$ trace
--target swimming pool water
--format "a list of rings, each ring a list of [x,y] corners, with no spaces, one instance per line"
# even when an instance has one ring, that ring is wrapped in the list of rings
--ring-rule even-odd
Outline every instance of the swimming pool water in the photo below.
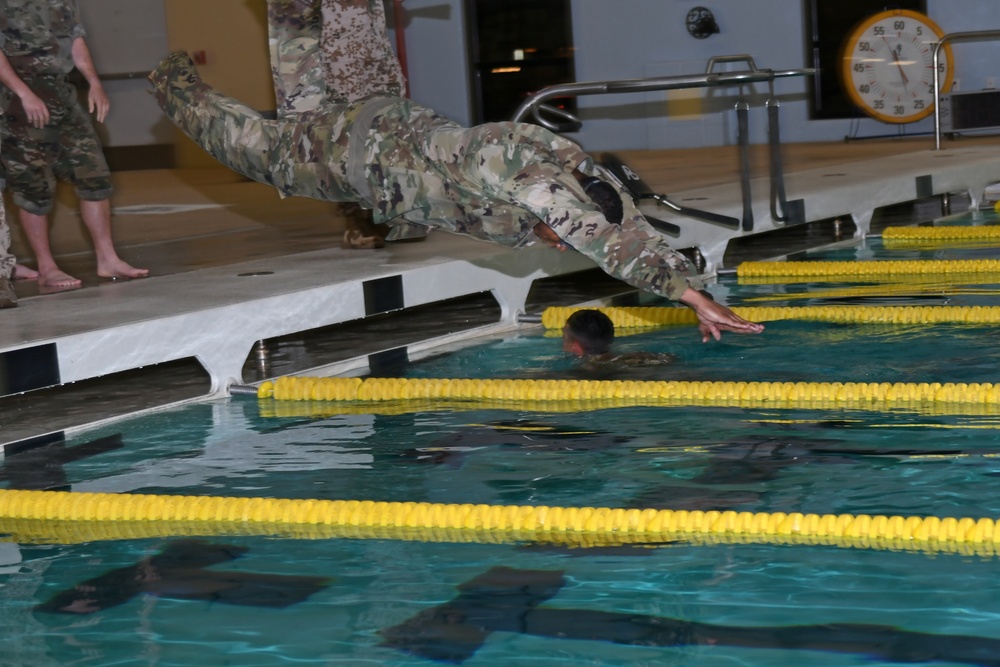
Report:
[[[472,665],[777,665],[1000,664],[1000,599],[992,588],[999,561],[987,557],[831,546],[697,543],[689,541],[585,549],[546,543],[473,543],[414,534],[412,539],[306,539],[237,535],[0,544],[0,629],[7,638],[0,665],[427,665],[444,662]],[[234,397],[113,422],[6,455],[0,487],[145,493],[459,503],[990,517],[1000,517],[1000,415],[905,411],[750,409],[703,407],[625,407],[571,413],[517,410],[433,408],[394,414],[337,414],[337,405],[290,407],[279,417],[253,399]],[[996,334],[990,327],[840,325],[810,322],[774,322],[762,337],[725,336],[722,342],[703,345],[693,327],[667,327],[620,336],[615,349],[663,351],[678,355],[673,365],[605,372],[614,378],[789,381],[994,382],[997,368]],[[594,377],[561,352],[559,340],[533,329],[412,364],[410,377]],[[740,285],[733,281],[714,287],[737,304],[786,294],[784,286]],[[991,302],[990,293],[943,295],[952,306]]]

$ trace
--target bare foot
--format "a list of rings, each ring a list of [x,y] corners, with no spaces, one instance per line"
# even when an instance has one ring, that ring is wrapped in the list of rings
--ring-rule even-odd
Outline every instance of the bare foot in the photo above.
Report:
[[[141,269],[133,267],[122,260],[118,259],[103,265],[99,265],[97,273],[99,277],[109,279],[134,279],[147,277],[149,273],[149,269]]]
[[[81,280],[57,269],[47,272],[40,272],[36,275],[40,286],[59,288],[69,288],[78,287],[82,284]]]
[[[39,276],[38,272],[22,264],[16,264],[13,273],[12,278],[15,280],[36,280]]]

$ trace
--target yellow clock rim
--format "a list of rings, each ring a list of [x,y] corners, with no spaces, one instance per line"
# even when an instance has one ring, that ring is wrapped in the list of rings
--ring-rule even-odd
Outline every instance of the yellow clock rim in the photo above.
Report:
[[[903,124],[915,122],[931,115],[937,102],[937,94],[933,104],[918,112],[904,117],[886,115],[871,108],[860,96],[852,85],[846,85],[852,79],[850,70],[854,61],[847,57],[848,52],[853,52],[853,46],[872,25],[888,17],[903,16],[920,21],[935,33],[939,41],[946,34],[937,24],[925,14],[911,10],[899,9],[892,9],[879,12],[863,20],[845,40],[841,49],[841,84],[854,104],[868,115],[883,122],[895,124]],[[938,95],[949,91],[952,84],[954,67],[950,44],[945,44],[943,48],[946,60],[946,71],[940,79],[942,84]]]

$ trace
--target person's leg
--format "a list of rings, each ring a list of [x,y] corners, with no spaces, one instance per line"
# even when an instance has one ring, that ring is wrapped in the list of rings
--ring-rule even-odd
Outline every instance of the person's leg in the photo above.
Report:
[[[328,95],[335,100],[351,103],[375,95],[402,97],[405,92],[405,83],[400,64],[388,39],[383,0],[322,0],[322,57]]]
[[[82,281],[62,271],[57,264],[51,251],[49,238],[48,215],[32,213],[22,207],[19,214],[19,220],[25,235],[35,257],[37,266],[37,278],[40,285],[49,287],[68,288],[80,286]]]
[[[323,73],[328,97],[334,101],[352,103],[377,95],[399,97],[405,94],[405,83],[400,64],[388,40],[383,0],[322,0],[322,20],[321,45]],[[342,244],[344,248],[359,249],[382,248],[385,242],[375,227],[370,211],[357,211],[347,217],[347,227]]]
[[[108,198],[98,201],[80,200],[81,217],[89,232],[93,241],[97,263],[97,275],[104,278],[125,278],[130,279],[146,277],[150,271],[146,269],[135,268],[124,261],[118,256],[112,240],[110,202]]]
[[[19,218],[41,271],[37,271],[16,263],[12,274],[15,279],[29,280],[39,278],[44,285],[61,287],[78,285],[79,281],[61,271],[55,262],[49,246],[48,223],[47,217],[54,204],[56,182],[50,165],[56,160],[60,149],[58,134],[53,128],[53,123],[37,129],[31,125],[18,99],[8,93],[0,98],[3,107],[5,124],[0,152],[6,188],[13,194],[13,201],[20,209]],[[63,116],[57,80],[47,76],[27,81],[30,88],[45,101],[55,121]]]
[[[110,197],[113,189],[110,170],[104,157],[102,147],[91,122],[77,99],[75,88],[67,84],[63,91],[64,117],[57,123],[60,134],[60,152],[51,167],[57,178],[73,184],[80,201],[79,206],[82,219],[91,237],[95,251],[98,277],[106,278],[141,278],[148,275],[148,270],[134,267],[123,261],[118,255],[112,239]],[[39,258],[39,271],[42,266]]]
[[[278,119],[315,110],[328,98],[322,62],[320,40],[322,19],[319,0],[268,0],[268,38],[273,82],[276,98]]]
[[[6,219],[5,209],[3,199],[0,195],[0,308],[8,308],[17,306],[17,298],[11,283],[15,265],[15,257],[9,253],[10,239],[10,234]]]

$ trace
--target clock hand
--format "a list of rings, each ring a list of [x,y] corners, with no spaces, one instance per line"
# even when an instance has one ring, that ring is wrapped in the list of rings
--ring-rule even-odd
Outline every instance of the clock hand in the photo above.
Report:
[[[893,60],[896,64],[899,70],[902,80],[904,84],[904,87],[908,86],[908,78],[903,69],[899,56],[898,52],[894,49],[890,47],[890,51],[893,56]],[[882,38],[888,48],[889,44],[884,35]]]

